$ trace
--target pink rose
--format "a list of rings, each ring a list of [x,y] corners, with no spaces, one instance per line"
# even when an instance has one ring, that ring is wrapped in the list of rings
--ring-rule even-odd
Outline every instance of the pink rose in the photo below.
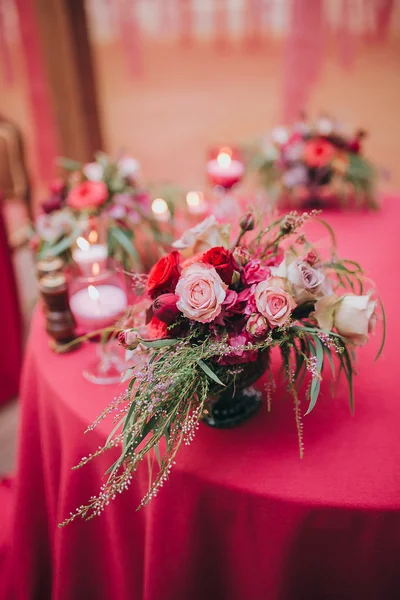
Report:
[[[225,299],[228,286],[221,279],[214,267],[200,263],[195,263],[184,269],[177,284],[175,292],[179,298],[177,303],[177,307],[187,318],[204,323],[208,323],[214,320],[221,312],[222,308],[222,304]]]
[[[262,265],[260,259],[251,259],[243,268],[242,275],[242,279],[244,284],[249,285],[263,281],[268,280],[271,276],[271,272],[269,268]]]
[[[249,344],[249,337],[246,331],[244,333],[237,335],[231,335],[228,340],[228,344],[233,350],[229,353],[219,358],[217,362],[222,365],[229,365],[246,363],[250,362],[254,362],[257,360],[258,352],[257,350],[246,350],[242,348]]]
[[[267,319],[262,315],[258,313],[253,313],[250,317],[247,322],[246,326],[246,330],[253,336],[257,338],[265,336],[268,331],[269,327]]]
[[[72,208],[76,210],[94,209],[100,206],[106,202],[108,198],[108,190],[106,184],[103,182],[89,181],[90,180],[80,183],[71,189],[67,197],[67,204]]]
[[[255,295],[256,306],[259,312],[265,317],[272,328],[284,325],[290,317],[292,311],[296,305],[294,300],[280,285],[280,279],[271,278],[270,280],[261,282],[256,286]]]

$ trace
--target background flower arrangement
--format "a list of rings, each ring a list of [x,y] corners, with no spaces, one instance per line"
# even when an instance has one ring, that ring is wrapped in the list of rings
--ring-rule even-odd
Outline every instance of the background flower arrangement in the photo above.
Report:
[[[314,123],[302,120],[289,127],[278,127],[248,150],[250,167],[258,171],[263,185],[269,190],[272,195],[280,200],[298,204],[321,205],[324,201],[333,200],[344,206],[354,203],[359,207],[363,206],[378,209],[375,186],[378,174],[376,167],[363,156],[363,141],[366,135],[366,131],[358,130],[352,135],[347,135],[339,123],[327,116],[322,116]]]
[[[61,255],[68,260],[71,258],[71,248],[79,237],[100,217],[106,229],[108,250],[109,255],[128,269],[134,268],[148,270],[156,257],[161,255],[163,246],[168,240],[165,232],[161,232],[159,225],[151,213],[151,199],[147,191],[140,188],[138,183],[139,163],[132,157],[122,157],[115,161],[111,160],[106,154],[98,152],[93,162],[84,164],[65,158],[60,159],[59,164],[69,173],[64,180],[57,180],[50,186],[50,195],[42,204],[42,213],[37,217],[32,238],[32,245],[37,251],[39,258]]]
[[[181,444],[190,444],[202,418],[221,393],[235,395],[236,389],[254,382],[266,372],[265,382],[268,410],[271,405],[274,375],[269,363],[274,347],[279,351],[288,392],[292,396],[301,457],[303,453],[302,429],[303,397],[308,404],[305,414],[309,414],[317,403],[325,361],[335,376],[335,361],[348,384],[350,408],[354,406],[353,391],[355,348],[366,343],[376,324],[378,299],[373,290],[365,290],[362,267],[352,260],[340,260],[336,253],[334,234],[327,225],[333,244],[323,253],[316,250],[302,230],[305,223],[318,217],[316,212],[299,214],[292,212],[263,226],[260,221],[255,232],[255,218],[250,212],[241,221],[236,239],[230,244],[228,225],[220,223],[212,216],[185,233],[174,245],[174,250],[159,260],[146,279],[139,279],[144,287],[143,297],[120,325],[119,340],[122,346],[132,352],[133,367],[127,373],[128,389],[104,411],[90,429],[109,414],[114,414],[115,425],[105,445],[92,455],[82,459],[79,468],[107,450],[117,447],[122,453],[107,472],[108,478],[97,497],[92,497],[87,505],[79,507],[63,524],[67,524],[77,516],[88,518],[99,515],[113,498],[128,487],[139,464],[146,458],[152,461],[153,451],[159,466],[158,474],[150,478],[149,490],[141,502],[142,507],[153,498],[168,477]],[[384,344],[383,337],[378,357]]]

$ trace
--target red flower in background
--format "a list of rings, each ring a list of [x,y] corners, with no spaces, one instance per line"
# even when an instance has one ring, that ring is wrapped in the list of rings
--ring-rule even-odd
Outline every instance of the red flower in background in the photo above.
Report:
[[[147,290],[150,297],[155,298],[160,295],[166,293],[174,293],[176,285],[179,279],[181,271],[180,262],[180,255],[178,251],[174,251],[163,257],[154,265],[150,271],[147,283]]]
[[[225,284],[230,285],[232,281],[232,278],[235,266],[235,262],[231,252],[223,247],[214,247],[204,253],[201,259],[203,263],[213,266]]]
[[[335,147],[329,142],[323,139],[314,139],[306,142],[304,148],[304,161],[308,167],[322,167],[327,165],[333,158],[336,152]]]
[[[88,180],[78,184],[70,190],[67,199],[67,204],[72,208],[76,210],[81,210],[97,208],[106,202],[108,198],[108,190],[106,184],[103,182],[97,182]]]

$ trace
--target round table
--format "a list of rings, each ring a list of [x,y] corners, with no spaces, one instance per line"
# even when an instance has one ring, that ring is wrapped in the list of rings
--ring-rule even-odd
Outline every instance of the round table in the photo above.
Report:
[[[233,430],[214,430],[202,424],[192,444],[181,451],[171,477],[155,500],[139,512],[134,512],[146,489],[146,470],[139,471],[130,489],[116,499],[101,516],[89,522],[77,521],[60,530],[56,525],[99,489],[103,474],[113,457],[101,457],[76,472],[70,468],[105,441],[111,426],[105,422],[94,432],[82,435],[87,426],[122,387],[96,386],[84,380],[81,371],[95,351],[91,344],[62,357],[50,351],[41,312],[38,308],[33,321],[26,358],[22,392],[22,418],[14,510],[13,539],[8,570],[17,600],[74,600],[169,600],[206,599],[241,600],[302,600],[306,599],[389,600],[400,598],[400,441],[399,430],[400,408],[397,375],[397,345],[400,339],[398,258],[400,248],[398,199],[388,198],[381,213],[332,213],[325,216],[337,231],[341,256],[360,260],[379,287],[386,307],[389,327],[386,350],[378,363],[373,364],[373,354],[378,346],[378,338],[360,352],[359,375],[355,383],[356,408],[354,418],[349,414],[346,387],[340,383],[332,399],[329,377],[323,382],[321,396],[313,412],[304,419],[305,458],[299,459],[292,404],[278,387],[270,414],[264,406],[257,416]]]

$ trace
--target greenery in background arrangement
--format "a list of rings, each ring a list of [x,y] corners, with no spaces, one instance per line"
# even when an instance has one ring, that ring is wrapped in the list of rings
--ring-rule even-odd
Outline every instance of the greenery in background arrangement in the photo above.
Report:
[[[325,201],[334,200],[344,206],[353,205],[377,209],[376,186],[378,170],[363,154],[362,146],[366,133],[360,129],[352,137],[342,132],[342,126],[328,116],[322,116],[314,124],[303,119],[294,124],[291,128],[277,127],[271,133],[247,148],[248,163],[250,168],[258,171],[262,183],[275,198],[298,204],[321,204]]]
[[[266,225],[249,213],[241,221],[235,241],[230,242],[230,227],[210,216],[194,228],[188,230],[173,244],[174,250],[159,260],[145,280],[142,301],[134,307],[116,329],[121,345],[131,352],[132,367],[126,374],[127,389],[113,401],[88,429],[92,430],[105,416],[114,415],[114,426],[104,446],[80,461],[79,468],[106,451],[119,448],[120,456],[107,472],[107,479],[98,495],[72,513],[62,526],[79,516],[88,519],[100,514],[117,494],[127,489],[138,466],[147,459],[149,463],[149,488],[140,505],[144,506],[156,495],[167,479],[181,445],[191,443],[209,402],[224,392],[246,387],[263,375],[267,404],[270,411],[276,375],[271,368],[270,355],[275,348],[281,355],[283,377],[293,402],[300,454],[303,455],[302,415],[311,413],[318,400],[325,362],[333,375],[343,376],[347,382],[351,412],[354,407],[353,387],[355,349],[367,342],[379,317],[385,329],[383,308],[374,290],[366,289],[362,268],[356,261],[339,259],[333,232],[314,210],[311,214],[292,212]],[[327,227],[331,241],[326,249],[317,251],[302,229],[310,220],[318,220]]]
[[[110,256],[127,269],[148,269],[154,263],[154,259],[162,254],[162,248],[171,241],[161,230],[151,211],[151,199],[149,193],[138,186],[139,164],[134,158],[124,156],[112,161],[105,153],[97,152],[93,162],[84,164],[65,158],[60,158],[58,163],[67,173],[65,180],[55,180],[50,187],[50,195],[41,205],[42,212],[36,219],[31,243],[37,252],[39,259],[55,256],[61,256],[68,261],[71,259],[71,249],[80,235],[90,228],[91,222],[100,217],[107,231],[107,242]]]

